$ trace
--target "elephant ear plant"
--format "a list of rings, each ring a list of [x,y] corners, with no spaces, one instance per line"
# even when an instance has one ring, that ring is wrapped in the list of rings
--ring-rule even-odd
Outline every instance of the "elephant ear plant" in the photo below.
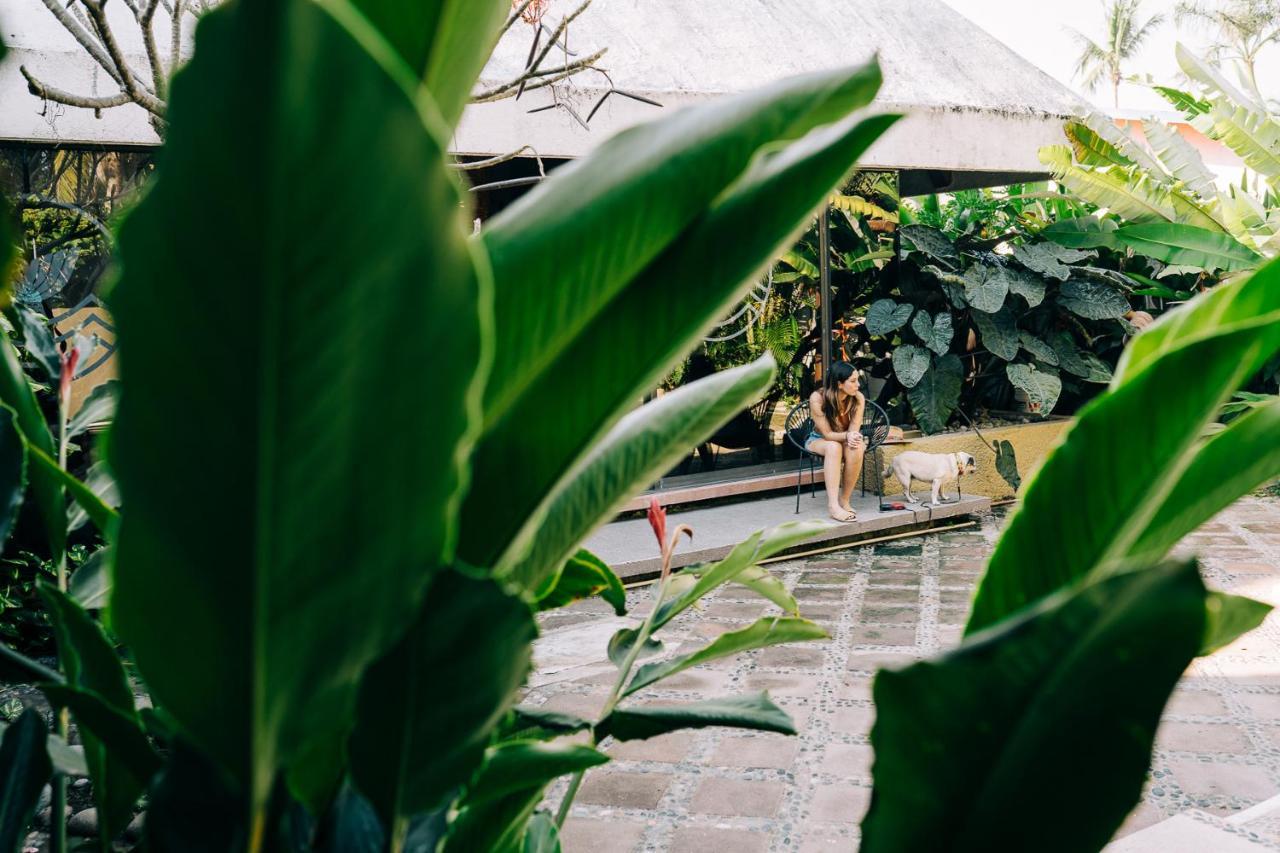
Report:
[[[173,80],[169,131],[153,184],[120,232],[120,274],[108,298],[117,323],[122,392],[108,455],[123,502],[119,521],[65,472],[53,480],[106,526],[112,547],[97,597],[109,597],[109,631],[58,589],[46,596],[58,626],[60,673],[5,650],[6,672],[38,682],[54,706],[68,708],[84,739],[106,848],[146,791],[146,849],[557,849],[555,820],[532,812],[547,782],[604,760],[591,746],[546,742],[510,710],[529,668],[535,611],[600,591],[620,605],[620,583],[577,544],[620,505],[770,386],[770,358],[692,384],[642,408],[633,407],[747,290],[895,117],[861,114],[881,84],[876,64],[798,77],[623,132],[551,178],[469,238],[469,213],[444,151],[470,89],[511,8],[507,0],[436,0],[408,5],[359,0],[232,0],[201,18],[194,59]],[[646,629],[614,639],[623,665],[614,709],[591,727],[593,738],[643,737],[688,725],[791,725],[764,696],[739,697],[723,707],[671,709],[664,717],[628,704],[630,694],[696,660],[680,658],[630,671],[658,628],[711,588],[735,580],[793,610],[793,602],[755,562],[812,530],[790,528],[757,534],[723,564],[662,583]],[[704,658],[817,634],[792,613],[700,651]],[[47,764],[25,759],[0,770],[24,798]],[[192,323],[215,330],[221,345],[206,357],[191,355]],[[126,671],[135,671],[155,707],[140,713]],[[26,746],[44,730],[25,721],[12,736]],[[26,381],[0,389],[2,401],[16,408]],[[122,667],[115,644],[127,646],[134,667]],[[566,726],[542,716],[539,730]]]
[[[1140,797],[1161,712],[1177,680],[1193,658],[1227,644],[1262,621],[1271,607],[1245,598],[1205,590],[1194,561],[1166,557],[1176,542],[1238,498],[1280,474],[1280,402],[1261,403],[1210,434],[1223,404],[1280,349],[1280,262],[1272,262],[1244,280],[1222,285],[1161,319],[1135,339],[1122,357],[1107,391],[1088,406],[1027,485],[979,584],[962,645],[940,658],[878,675],[873,690],[878,714],[871,740],[876,753],[874,795],[862,828],[864,851],[1000,850],[1097,851],[1104,846]],[[1066,807],[1054,791],[1083,792]]]

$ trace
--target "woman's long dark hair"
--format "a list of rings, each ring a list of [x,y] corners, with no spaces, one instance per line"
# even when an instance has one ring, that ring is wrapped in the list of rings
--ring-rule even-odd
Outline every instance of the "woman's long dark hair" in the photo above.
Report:
[[[853,365],[844,361],[835,361],[826,373],[822,395],[822,411],[831,427],[836,430],[845,430],[849,428],[855,404],[852,398],[844,412],[839,407],[838,386],[850,378],[855,372]]]

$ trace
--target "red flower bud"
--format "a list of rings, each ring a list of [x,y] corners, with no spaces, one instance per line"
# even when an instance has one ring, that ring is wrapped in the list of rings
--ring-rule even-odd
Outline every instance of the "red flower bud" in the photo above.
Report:
[[[660,505],[656,497],[651,497],[648,512],[648,519],[659,545],[660,551],[665,551],[667,546],[666,539],[666,511]]]
[[[73,346],[68,350],[59,353],[61,367],[60,376],[59,399],[64,412],[69,408],[71,396],[72,383],[80,354],[79,346]]]

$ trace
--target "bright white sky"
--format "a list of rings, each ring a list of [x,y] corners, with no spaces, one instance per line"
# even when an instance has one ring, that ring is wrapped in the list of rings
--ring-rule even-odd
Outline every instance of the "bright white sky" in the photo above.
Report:
[[[1043,70],[1103,108],[1112,107],[1110,84],[1105,82],[1092,94],[1084,92],[1072,75],[1080,51],[1070,31],[1075,28],[1102,44],[1104,19],[1102,0],[943,0],[948,4]],[[1125,69],[1126,74],[1151,74],[1160,82],[1177,84],[1178,69],[1174,55],[1174,43],[1180,40],[1195,52],[1204,45],[1205,37],[1190,25],[1184,25],[1181,31],[1173,24],[1174,0],[1146,0],[1142,8],[1142,20],[1158,12],[1165,13],[1167,20],[1148,40],[1142,51]],[[1280,46],[1272,45],[1264,51],[1257,70],[1259,86],[1267,97],[1280,98]],[[1162,98],[1144,87],[1122,84],[1120,91],[1120,110],[1170,110]],[[1228,76],[1235,79],[1234,70]]]

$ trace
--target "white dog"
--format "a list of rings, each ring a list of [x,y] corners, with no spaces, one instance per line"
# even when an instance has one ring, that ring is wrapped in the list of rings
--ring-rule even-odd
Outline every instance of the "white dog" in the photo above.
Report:
[[[912,480],[932,481],[932,505],[939,505],[940,491],[944,482],[953,478],[957,479],[964,474],[976,472],[976,463],[973,456],[964,452],[945,454],[931,454],[918,451],[906,451],[894,457],[882,474],[887,478],[892,473],[902,485],[908,502],[915,502],[911,489]]]

